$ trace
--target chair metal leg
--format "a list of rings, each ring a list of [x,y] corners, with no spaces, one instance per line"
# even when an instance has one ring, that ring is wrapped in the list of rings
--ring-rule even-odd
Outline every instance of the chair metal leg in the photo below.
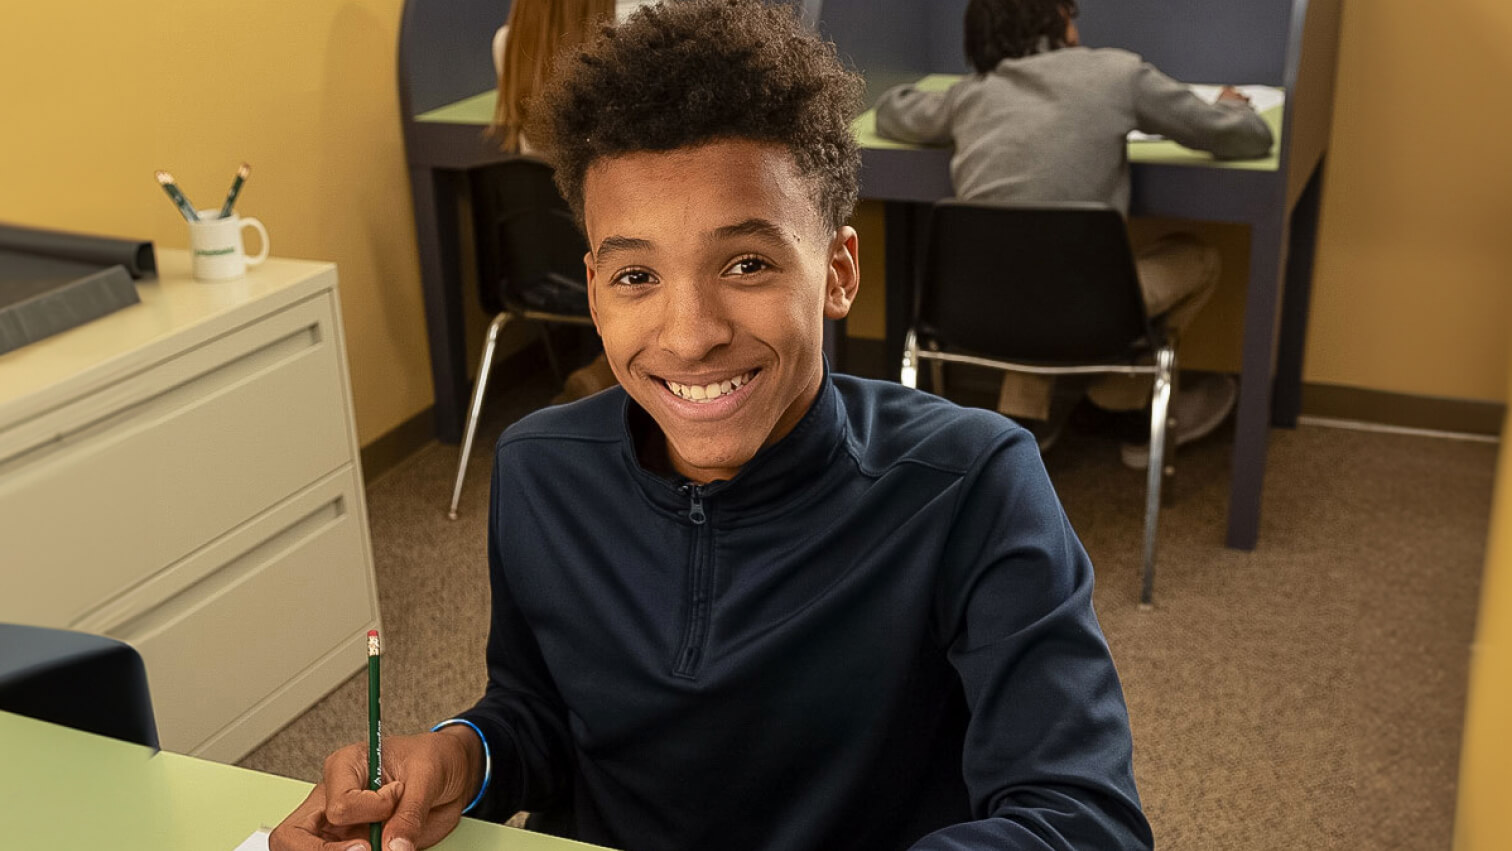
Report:
[[[1177,500],[1177,493],[1175,475],[1175,457],[1177,450],[1176,436],[1180,424],[1175,413],[1175,401],[1180,391],[1180,373],[1173,356],[1168,406],[1167,407],[1166,430],[1167,438],[1163,468],[1163,485],[1161,493],[1162,506],[1167,507],[1173,506]],[[1173,341],[1171,345],[1173,352],[1177,344]]]
[[[460,458],[448,515],[451,520],[457,519],[457,512],[471,448],[474,439],[493,358],[501,330],[511,318],[508,311],[497,315],[490,324],[480,362],[476,381],[473,389],[465,431],[460,448]]]
[[[931,392],[939,396],[944,396],[945,388],[945,363],[940,360],[931,360]],[[929,345],[930,351],[939,352],[938,343],[931,341]]]
[[[918,345],[916,333],[910,328],[905,337],[900,375],[900,383],[904,386],[911,388],[917,388]]]
[[[1156,352],[1157,371],[1151,407],[1151,423],[1147,480],[1147,489],[1143,557],[1143,575],[1140,599],[1141,609],[1153,606],[1153,592],[1156,544],[1162,485],[1167,472],[1168,459],[1166,454],[1170,404],[1172,392],[1172,382],[1175,371],[1175,354],[1173,348],[1165,347]]]

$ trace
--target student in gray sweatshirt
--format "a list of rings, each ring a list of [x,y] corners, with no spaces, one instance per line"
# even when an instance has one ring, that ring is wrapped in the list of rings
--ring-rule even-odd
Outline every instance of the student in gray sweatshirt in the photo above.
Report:
[[[901,141],[955,146],[950,168],[957,198],[1024,203],[1072,201],[1102,201],[1127,214],[1130,182],[1125,138],[1131,129],[1159,135],[1222,159],[1266,157],[1273,143],[1271,131],[1239,91],[1226,87],[1212,105],[1134,54],[1120,49],[1092,49],[1079,46],[1075,0],[971,0],[965,14],[965,51],[976,72],[944,92],[924,92],[908,84],[885,92],[876,109],[878,134]],[[1217,285],[1218,252],[1190,235],[1178,233],[1135,248],[1148,311],[1166,317],[1167,327],[1179,336]],[[1186,382],[1174,402],[1178,445],[1201,437],[1217,426],[1231,409],[1238,392],[1231,377]],[[1037,430],[1046,448],[1057,432],[1062,417],[1051,415],[1052,384],[1048,378],[1010,372],[1004,379],[998,410],[1016,418],[1041,421]],[[1150,402],[1150,379],[1110,376],[1089,384],[1087,394],[1096,405],[1112,411],[1141,410]],[[1124,461],[1142,467],[1148,454],[1138,442],[1124,447]]]

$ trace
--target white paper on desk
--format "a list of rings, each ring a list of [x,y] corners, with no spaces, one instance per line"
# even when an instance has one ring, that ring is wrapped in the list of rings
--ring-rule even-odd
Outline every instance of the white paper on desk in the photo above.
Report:
[[[1245,85],[1234,87],[1250,98],[1251,106],[1258,112],[1263,112],[1284,102],[1284,90],[1270,86],[1256,85]],[[1223,87],[1218,85],[1194,84],[1188,86],[1189,90],[1208,103],[1215,103]],[[1128,132],[1128,140],[1132,142],[1153,141],[1162,141],[1165,137],[1136,130]]]
[[[269,851],[269,837],[270,831],[265,828],[257,830],[232,851]]]

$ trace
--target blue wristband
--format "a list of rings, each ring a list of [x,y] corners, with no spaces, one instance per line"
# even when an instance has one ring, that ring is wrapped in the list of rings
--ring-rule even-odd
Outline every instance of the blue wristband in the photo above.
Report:
[[[468,720],[460,718],[453,718],[441,722],[431,728],[431,732],[437,732],[446,727],[457,725],[465,725],[478,735],[483,747],[485,766],[484,778],[479,790],[473,799],[463,810],[463,815],[471,812],[482,800],[491,780],[491,754],[487,738],[476,724]]]

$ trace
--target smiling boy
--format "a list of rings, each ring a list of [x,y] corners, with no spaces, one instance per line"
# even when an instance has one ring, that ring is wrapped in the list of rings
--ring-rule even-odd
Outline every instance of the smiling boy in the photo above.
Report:
[[[787,435],[810,408],[823,381],[822,319],[845,317],[858,287],[857,238],[853,229],[830,221],[814,205],[812,181],[799,172],[789,154],[776,144],[727,138],[665,152],[634,152],[597,160],[586,173],[584,219],[593,249],[587,259],[590,305],[610,363],[625,389],[659,427],[660,438],[643,447],[643,461],[701,484],[732,478],[757,451]]]
[[[828,374],[821,351],[824,318],[843,318],[858,291],[857,236],[846,224],[855,200],[858,158],[848,121],[859,106],[860,83],[785,5],[748,0],[694,0],[648,8],[559,66],[531,138],[550,139],[560,187],[585,227],[591,311],[621,387],[530,415],[507,430],[496,447],[488,546],[493,610],[484,698],[434,732],[385,740],[386,787],[364,791],[365,755],[356,745],[331,755],[322,782],[272,836],[273,849],[364,849],[365,822],[385,819],[384,847],[402,851],[439,842],[465,812],[496,820],[529,809],[544,830],[624,850],[1146,849],[1152,842],[1132,780],[1130,735],[1120,685],[1091,607],[1092,567],[1063,514],[1027,432],[993,412],[967,410],[894,384]]]

